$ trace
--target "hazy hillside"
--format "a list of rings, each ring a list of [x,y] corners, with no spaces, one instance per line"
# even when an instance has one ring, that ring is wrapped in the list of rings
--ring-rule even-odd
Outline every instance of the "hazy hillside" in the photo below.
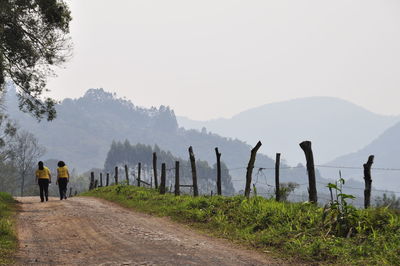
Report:
[[[363,164],[367,161],[369,155],[375,155],[375,159],[373,167],[378,168],[400,168],[400,146],[399,142],[400,136],[400,123],[398,123],[387,130],[375,140],[365,147],[357,152],[342,156],[326,164],[328,165],[337,166],[359,167],[362,168]],[[391,190],[400,191],[400,171],[394,171],[377,169],[372,171],[373,184],[374,186]],[[353,177],[359,180],[363,180],[363,170],[361,169],[342,169],[342,173],[346,176]],[[326,176],[335,175],[335,171],[329,168],[321,168],[322,173]]]
[[[66,99],[57,107],[58,115],[57,119],[51,122],[43,121],[39,123],[28,115],[18,111],[15,96],[9,92],[7,96],[7,103],[10,116],[18,121],[21,127],[30,131],[36,135],[47,150],[46,158],[62,159],[67,162],[71,168],[76,168],[80,172],[93,168],[103,168],[108,150],[113,140],[120,141],[127,139],[133,144],[140,143],[150,145],[157,145],[162,149],[170,152],[175,156],[182,158],[188,158],[188,147],[193,146],[196,158],[207,161],[212,166],[216,161],[214,148],[218,146],[222,156],[221,160],[226,163],[227,167],[232,169],[231,174],[235,182],[235,186],[240,189],[244,181],[244,174],[249,158],[251,146],[237,139],[230,139],[204,131],[190,130],[179,128],[173,111],[169,108],[164,106],[148,109],[135,106],[132,102],[121,99],[116,96],[101,89],[89,89],[83,97],[76,99]],[[304,167],[292,169],[286,169],[282,174],[282,181],[293,180],[299,183],[304,183],[307,179]],[[266,156],[261,154],[257,157],[256,166],[266,168],[274,167],[274,161]],[[272,185],[272,170],[268,170],[268,182]]]
[[[221,119],[206,121],[195,121],[182,117],[178,117],[178,124],[183,127],[200,129],[204,127],[208,130],[221,135],[240,139],[252,144],[260,139],[265,144],[261,151],[266,154],[272,156],[277,152],[281,152],[283,157],[292,164],[304,161],[304,155],[298,145],[302,141],[306,139],[313,141],[315,159],[318,164],[324,163],[344,154],[357,151],[369,143],[385,130],[397,122],[400,117],[378,115],[351,103],[340,99],[328,97],[312,97],[265,105],[242,112],[229,119]]]

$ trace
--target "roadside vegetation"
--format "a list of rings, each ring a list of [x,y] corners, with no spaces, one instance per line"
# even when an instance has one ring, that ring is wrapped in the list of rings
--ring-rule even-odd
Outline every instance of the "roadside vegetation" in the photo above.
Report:
[[[322,264],[333,264],[378,265],[385,264],[396,265],[400,260],[400,214],[386,208],[371,208],[367,210],[357,209],[347,204],[346,200],[349,196],[338,192],[334,200],[329,206],[323,207],[315,206],[309,203],[295,203],[279,202],[257,196],[247,199],[242,196],[227,197],[221,196],[201,196],[196,198],[186,195],[176,197],[171,194],[161,195],[154,189],[143,188],[123,185],[116,185],[92,190],[82,194],[86,196],[94,196],[118,203],[125,207],[160,216],[167,216],[177,221],[194,226],[214,235],[232,240],[287,259]],[[341,189],[335,185],[331,184],[331,189]]]
[[[10,265],[13,261],[12,257],[17,248],[17,240],[16,236],[14,218],[14,214],[16,206],[15,205],[15,201],[12,196],[4,192],[0,192],[0,265]]]

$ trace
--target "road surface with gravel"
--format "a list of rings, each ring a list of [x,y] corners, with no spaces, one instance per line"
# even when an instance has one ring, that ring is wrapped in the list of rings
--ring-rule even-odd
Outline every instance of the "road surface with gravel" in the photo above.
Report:
[[[270,258],[265,254],[241,248],[225,240],[217,239],[195,231],[184,225],[176,223],[167,218],[156,217],[127,209],[110,202],[90,197],[76,197],[61,201],[55,198],[50,198],[48,202],[41,203],[38,197],[25,197],[16,199],[21,203],[17,219],[17,229],[19,241],[19,249],[16,259],[18,265],[27,265],[31,264],[42,265],[221,265],[283,265],[283,262]]]

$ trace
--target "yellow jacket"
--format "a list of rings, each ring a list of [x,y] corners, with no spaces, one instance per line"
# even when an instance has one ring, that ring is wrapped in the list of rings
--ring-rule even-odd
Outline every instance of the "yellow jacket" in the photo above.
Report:
[[[58,173],[57,177],[60,178],[69,178],[69,174],[67,166],[62,166],[64,167],[58,167],[57,170],[57,175]]]
[[[50,179],[50,171],[48,167],[44,166],[44,169],[42,170],[36,170],[35,174],[38,179]]]

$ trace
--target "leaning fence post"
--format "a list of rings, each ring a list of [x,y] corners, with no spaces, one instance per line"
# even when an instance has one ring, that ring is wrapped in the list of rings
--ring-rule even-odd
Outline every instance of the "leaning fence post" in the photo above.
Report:
[[[137,186],[140,187],[141,183],[141,164],[139,161],[138,166],[138,175],[137,182]]]
[[[115,184],[118,185],[118,168],[116,165],[115,170],[115,178],[114,176],[115,180]]]
[[[110,185],[109,184],[109,173],[106,173],[106,186]]]
[[[180,182],[179,178],[180,180],[179,171],[179,161],[176,161],[175,164],[175,196],[181,195],[180,194]]]
[[[198,196],[198,192],[197,177],[196,165],[195,161],[195,157],[194,155],[192,146],[190,146],[189,149],[189,153],[191,165],[192,174],[193,186],[193,194],[195,197]]]
[[[100,187],[103,187],[103,177],[101,172],[100,175]]]
[[[307,168],[309,183],[309,201],[313,203],[317,203],[317,195],[316,182],[315,171],[313,154],[312,149],[312,145],[310,141],[304,141],[299,144],[302,150],[304,151],[307,163]]]
[[[153,168],[154,180],[154,184],[156,189],[158,188],[157,169],[157,157],[156,152],[153,152]]]
[[[89,190],[92,190],[94,187],[94,172],[91,172],[90,182],[89,186]]]
[[[125,173],[126,181],[127,185],[129,185],[129,176],[128,167],[125,163],[124,167],[125,169]]]
[[[374,155],[370,155],[367,162],[364,165],[363,163],[364,173],[365,186],[364,195],[364,208],[366,209],[371,206],[370,205],[371,191],[372,186],[371,167],[373,163],[374,159]]]
[[[221,176],[221,164],[220,160],[221,156],[221,152],[220,154],[219,151],[217,147],[215,149],[217,160],[217,193],[218,195],[222,195],[222,191]]]
[[[250,189],[252,178],[252,173],[254,166],[255,161],[256,159],[256,155],[259,148],[260,148],[262,144],[259,140],[255,147],[251,150],[251,154],[247,169],[246,178],[245,195],[248,199],[250,195]]]
[[[166,164],[164,163],[162,163],[161,174],[160,192],[160,194],[165,194],[166,190]]]
[[[280,158],[281,154],[280,153],[276,153],[275,168],[275,182],[276,190],[275,188],[276,197],[276,201],[280,201],[280,183],[279,179],[280,163]]]

